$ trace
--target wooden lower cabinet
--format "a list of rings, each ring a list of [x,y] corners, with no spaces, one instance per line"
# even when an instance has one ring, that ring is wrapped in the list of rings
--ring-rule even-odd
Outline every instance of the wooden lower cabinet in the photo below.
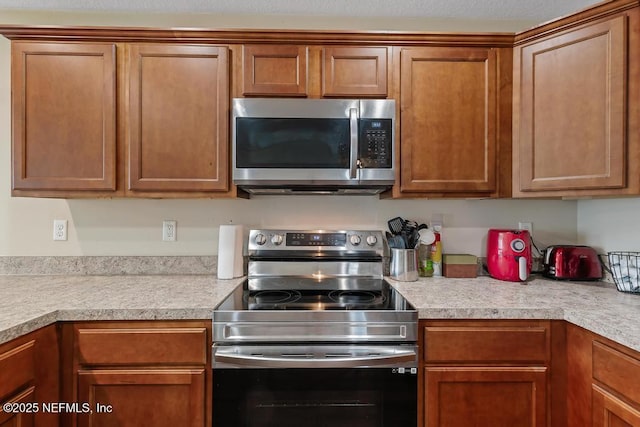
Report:
[[[206,377],[204,368],[198,369],[154,369],[150,370],[138,369],[98,369],[82,370],[78,372],[78,401],[88,403],[92,411],[78,416],[78,426],[105,427],[109,426],[128,427],[136,427],[146,425],[160,427],[166,426],[205,427],[205,391]]]
[[[85,404],[89,411],[70,415],[62,420],[62,425],[76,427],[136,427],[146,425],[157,427],[203,427],[211,425],[211,321],[112,321],[108,322],[83,322],[69,323],[64,326],[63,343],[66,353],[62,363],[70,367],[63,378],[63,400]]]
[[[35,427],[35,412],[5,412],[3,406],[0,410],[0,427]],[[32,386],[21,393],[8,399],[3,400],[2,404],[7,403],[20,405],[21,404],[33,404],[35,400],[35,387]]]
[[[567,388],[567,402],[568,410],[567,427],[640,427],[640,353],[572,324],[567,324],[567,353],[568,365]]]
[[[640,426],[640,411],[597,385],[594,385],[592,393],[593,415],[593,427],[635,427]]]
[[[543,367],[432,367],[425,368],[425,426],[467,427],[471,425],[478,426],[524,426],[539,427],[546,426],[546,397],[547,369]]]
[[[59,359],[58,336],[56,326],[51,325],[4,344],[0,345],[0,427],[57,427],[59,423],[59,416],[55,411],[45,410],[42,405],[59,401]],[[10,410],[5,411],[4,404],[11,404],[16,405]]]
[[[553,366],[551,362],[551,351],[553,344],[551,333],[554,328],[550,321],[501,321],[497,320],[477,321],[420,321],[421,333],[419,344],[421,348],[421,402],[423,406],[418,424],[427,427],[485,427],[508,426],[544,427],[552,424],[550,413],[550,390],[553,383],[551,373]]]

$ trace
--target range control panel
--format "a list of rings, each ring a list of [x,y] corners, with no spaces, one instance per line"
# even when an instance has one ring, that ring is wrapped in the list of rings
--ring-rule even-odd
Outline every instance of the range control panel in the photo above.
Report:
[[[323,249],[332,251],[361,252],[383,251],[383,235],[381,231],[348,230],[333,231],[323,230],[250,230],[248,248],[250,253],[254,251],[273,250],[279,250],[307,252],[316,252]]]

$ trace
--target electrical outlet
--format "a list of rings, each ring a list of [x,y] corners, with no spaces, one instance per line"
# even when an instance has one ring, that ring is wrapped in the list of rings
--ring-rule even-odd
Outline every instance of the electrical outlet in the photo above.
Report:
[[[173,220],[163,220],[163,231],[162,235],[163,241],[177,241],[177,221]]]
[[[54,220],[53,225],[53,241],[67,241],[67,228],[68,220]]]
[[[532,233],[532,223],[530,222],[519,222],[518,224],[518,228],[521,230],[526,230],[530,232],[528,233]]]

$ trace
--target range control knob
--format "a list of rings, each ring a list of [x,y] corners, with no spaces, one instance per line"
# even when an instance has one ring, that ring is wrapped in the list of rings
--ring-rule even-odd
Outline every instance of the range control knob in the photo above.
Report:
[[[353,246],[357,246],[361,243],[361,239],[360,236],[356,235],[351,235],[350,238],[350,242]]]
[[[366,243],[370,246],[374,246],[377,242],[377,240],[376,236],[372,235],[368,235],[366,239]]]
[[[274,234],[271,238],[271,243],[277,246],[283,243],[283,236],[279,234]]]
[[[265,235],[261,233],[255,235],[254,240],[257,245],[263,245],[266,243],[266,239],[267,240]]]

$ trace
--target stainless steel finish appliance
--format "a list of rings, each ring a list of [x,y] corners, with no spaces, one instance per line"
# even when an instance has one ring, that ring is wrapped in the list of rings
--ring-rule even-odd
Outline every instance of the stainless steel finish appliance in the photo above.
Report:
[[[270,99],[252,98],[238,98],[233,100],[232,127],[233,155],[233,182],[243,190],[256,194],[377,194],[391,187],[395,179],[394,157],[395,139],[395,100]]]
[[[417,312],[383,277],[384,237],[380,231],[337,230],[252,230],[249,235],[249,271],[247,281],[218,306],[213,314],[214,425],[271,426],[298,426],[302,421],[309,426],[383,426],[416,425],[417,419]]]

